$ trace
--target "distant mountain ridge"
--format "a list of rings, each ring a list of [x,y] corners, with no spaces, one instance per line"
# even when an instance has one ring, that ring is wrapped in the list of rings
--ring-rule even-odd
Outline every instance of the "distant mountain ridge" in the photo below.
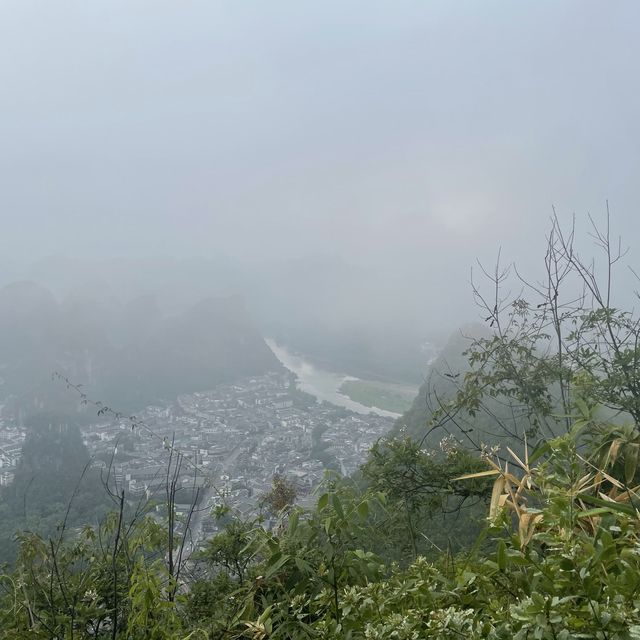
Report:
[[[281,368],[280,364],[266,344],[239,297],[207,298],[177,314],[163,316],[152,296],[142,296],[123,304],[108,289],[98,286],[85,288],[59,302],[48,289],[32,281],[13,282],[0,290],[0,376],[5,382],[0,388],[0,397],[11,398],[27,411],[66,410],[77,404],[77,400],[62,383],[51,380],[52,372],[58,372],[83,387],[93,397],[121,409],[132,410],[161,398],[171,398],[180,393],[208,389],[220,383]]]

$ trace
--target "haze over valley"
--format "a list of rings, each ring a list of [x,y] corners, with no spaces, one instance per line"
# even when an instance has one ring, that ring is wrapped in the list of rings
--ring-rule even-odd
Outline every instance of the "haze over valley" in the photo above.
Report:
[[[148,0],[39,3],[5,0],[0,10],[0,640],[389,640],[446,639],[632,640],[640,637],[640,245],[640,4],[632,0],[488,1],[261,2]]]

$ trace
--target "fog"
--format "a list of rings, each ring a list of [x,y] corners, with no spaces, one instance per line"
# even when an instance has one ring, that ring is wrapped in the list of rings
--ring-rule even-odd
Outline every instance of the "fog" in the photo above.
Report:
[[[541,263],[552,205],[565,222],[575,213],[579,227],[586,229],[588,213],[601,220],[610,202],[613,230],[634,248],[639,231],[640,173],[640,41],[637,37],[640,9],[637,2],[322,2],[37,2],[5,0],[0,6],[0,152],[1,283],[30,278],[50,288],[61,299],[80,286],[125,300],[142,293],[155,293],[170,311],[208,295],[241,294],[264,334],[278,335],[316,353],[354,340],[387,345],[379,354],[417,349],[422,340],[439,340],[461,323],[478,318],[470,292],[469,271],[477,258],[490,264],[501,246],[504,261],[517,260],[533,274]]]

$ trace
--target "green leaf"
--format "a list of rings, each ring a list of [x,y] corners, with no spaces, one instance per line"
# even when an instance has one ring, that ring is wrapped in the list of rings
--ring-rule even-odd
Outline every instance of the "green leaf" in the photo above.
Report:
[[[258,621],[259,623],[264,624],[265,621],[269,619],[272,608],[272,604],[266,607],[266,608],[260,616],[259,615]]]
[[[298,525],[299,519],[299,515],[298,511],[294,511],[291,515],[289,519],[289,534],[294,535],[296,531]]]
[[[539,444],[532,453],[529,457],[529,466],[533,465],[538,459],[550,451],[551,447],[548,441],[546,441]]]
[[[612,513],[611,509],[604,507],[595,508],[580,512],[577,517],[580,518],[587,518],[595,516],[607,515]]]
[[[588,494],[581,493],[576,496],[584,502],[591,504],[608,508],[610,511],[624,513],[630,515],[635,515],[636,513],[635,509],[631,506],[616,502],[602,499]]]
[[[581,398],[580,397],[576,397],[575,399],[575,403],[584,418],[589,418],[589,410],[588,406],[585,401]]]
[[[270,565],[268,569],[265,574],[265,578],[270,578],[275,574],[289,561],[290,557],[288,554],[284,554],[274,563]],[[277,555],[273,557],[275,557],[279,554],[275,554]]]
[[[368,516],[369,510],[369,506],[367,501],[364,501],[359,504],[357,511],[361,519],[365,520]]]
[[[340,499],[339,498],[336,494],[331,495],[332,500],[332,504],[338,516],[342,519],[344,519],[344,514]]]
[[[329,517],[331,518],[327,518],[324,522],[324,528],[327,535],[329,535],[331,529],[333,524],[333,518]]]
[[[507,557],[506,546],[505,541],[501,540],[498,544],[497,553],[497,564],[500,571],[503,572],[506,570],[507,564]]]
[[[296,566],[301,573],[306,574],[311,572],[311,566],[305,561],[301,558],[296,556],[294,559]]]
[[[625,480],[627,484],[630,484],[633,480],[636,474],[638,462],[638,457],[640,445],[636,443],[627,445],[625,453]]]

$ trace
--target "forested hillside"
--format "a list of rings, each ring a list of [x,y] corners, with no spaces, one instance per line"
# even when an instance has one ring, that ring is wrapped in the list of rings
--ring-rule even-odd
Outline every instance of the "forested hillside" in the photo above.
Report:
[[[79,291],[58,302],[48,290],[32,282],[17,282],[0,289],[0,397],[34,414],[42,410],[77,413],[77,401],[62,384],[51,380],[52,373],[58,372],[106,403],[130,410],[143,407],[159,398],[171,398],[183,392],[208,389],[217,384],[281,368],[279,363],[264,341],[239,298],[208,298],[179,313],[171,315],[162,312],[152,296],[135,298],[123,303],[99,287]]]
[[[0,563],[14,561],[17,548],[16,533],[20,531],[36,531],[45,536],[66,536],[64,529],[96,525],[112,506],[101,482],[99,472],[90,467],[90,459],[77,425],[67,417],[53,414],[39,414],[28,419],[26,437],[13,482],[7,487],[2,487],[0,495]]]

